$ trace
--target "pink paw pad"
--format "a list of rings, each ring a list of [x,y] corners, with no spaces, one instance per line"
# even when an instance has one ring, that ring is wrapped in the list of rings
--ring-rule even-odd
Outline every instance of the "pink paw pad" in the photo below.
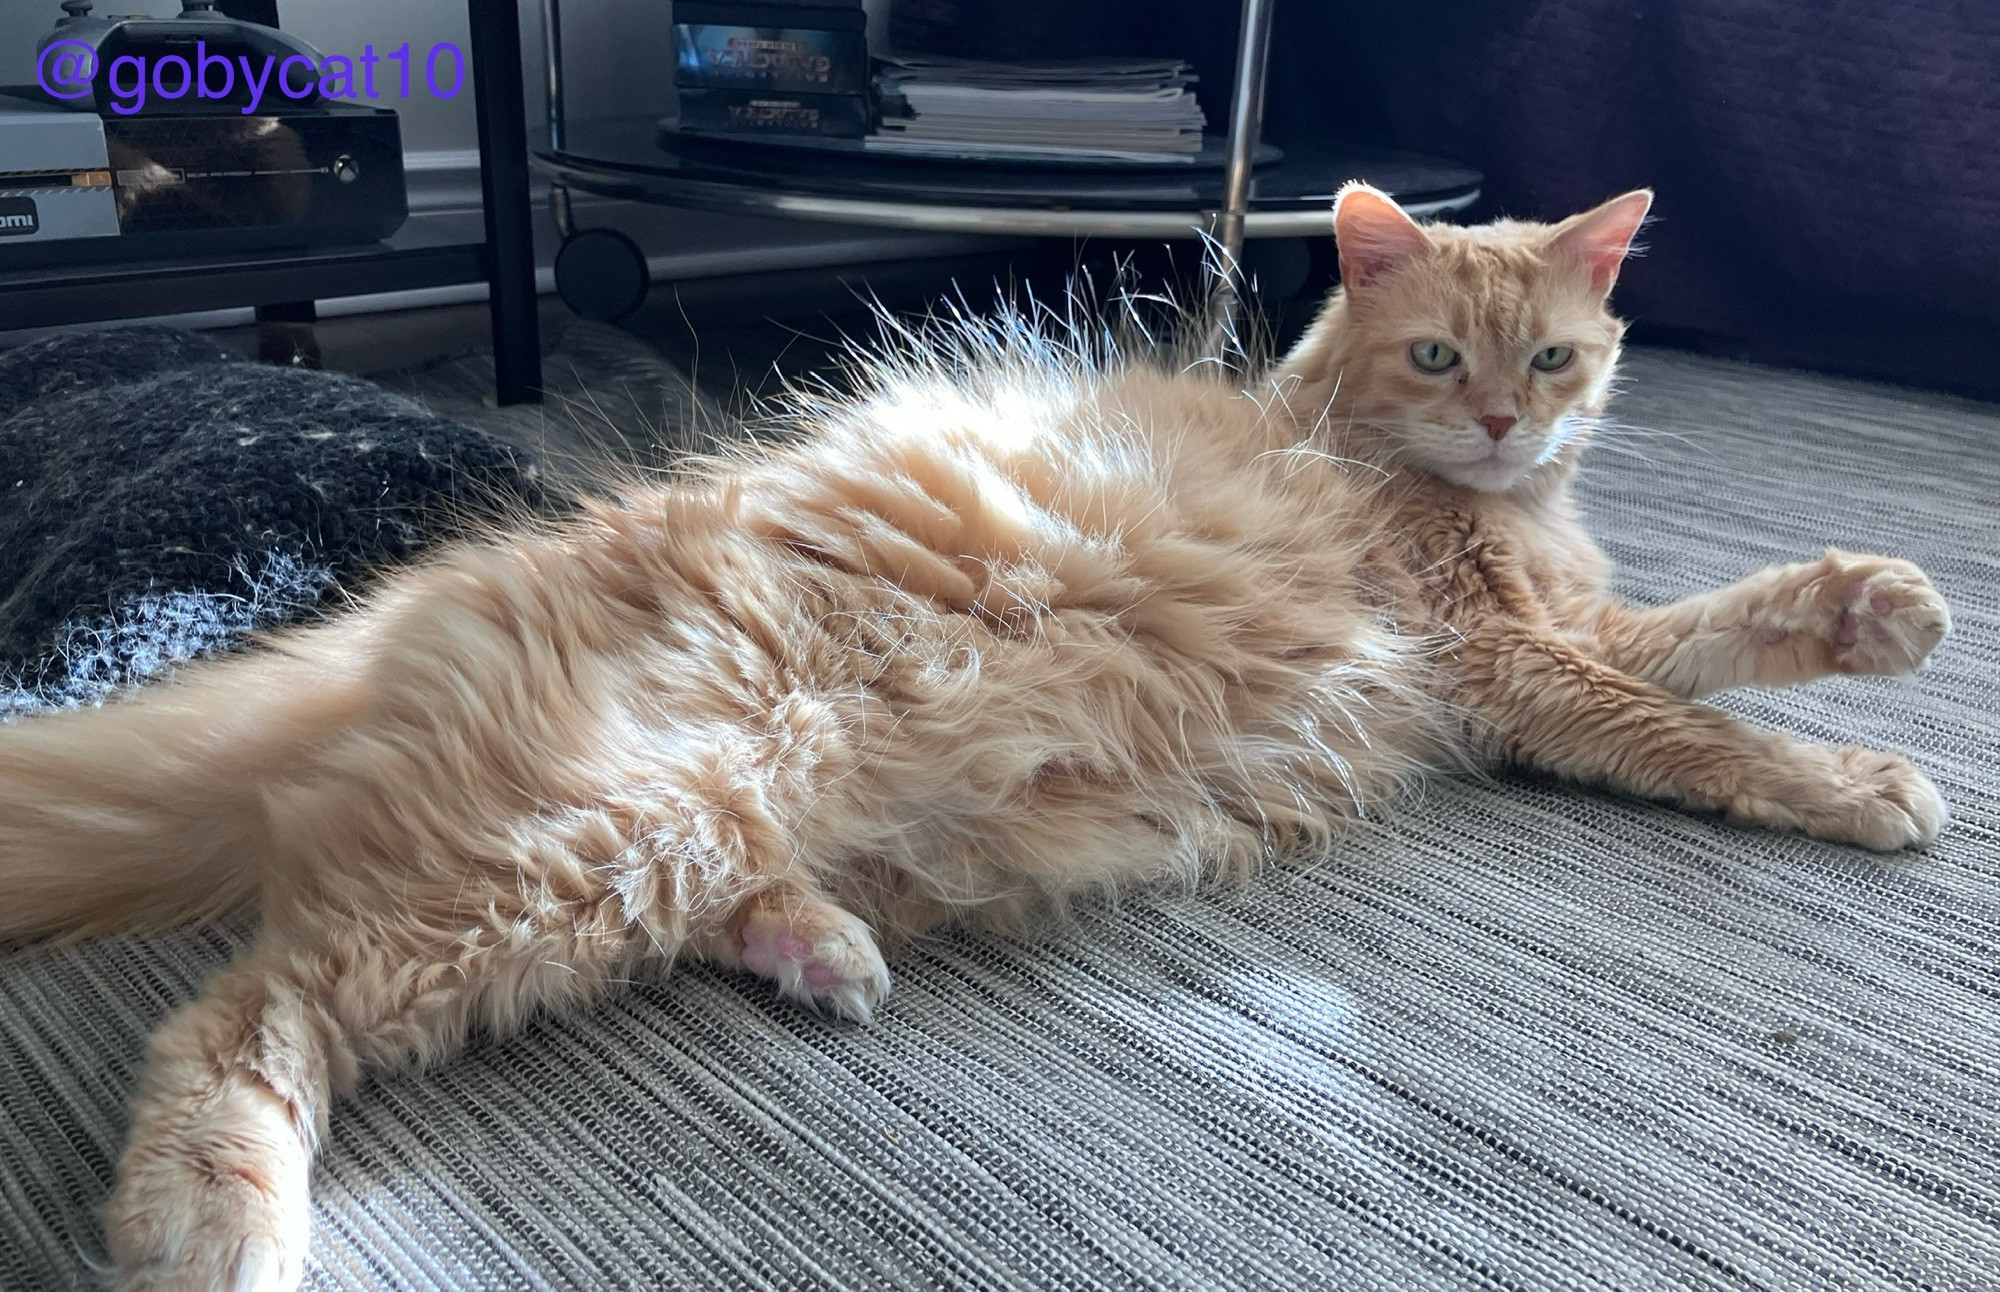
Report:
[[[768,909],[752,914],[741,928],[739,962],[743,968],[775,983],[782,994],[844,1017],[865,1022],[890,989],[889,975],[868,926],[846,912],[825,906],[800,913]]]
[[[808,959],[811,953],[810,941],[790,929],[774,929],[754,924],[742,931],[742,961],[745,968],[761,976],[777,977],[788,964]]]
[[[1950,616],[1943,600],[1915,566],[1885,558],[1869,558],[1866,572],[1845,571],[1838,585],[1841,597],[1829,634],[1841,672],[1905,674],[1920,665],[1949,630]]]
[[[810,940],[795,930],[751,924],[743,933],[742,962],[745,968],[760,976],[783,980],[791,970],[809,987],[826,988],[841,983],[844,977],[839,970],[817,958]]]
[[[1843,600],[1844,604],[1835,624],[1835,642],[1841,645],[1856,645],[1863,636],[1864,619],[1859,615],[1869,580],[1866,576],[1851,578],[1846,585]],[[1893,599],[1879,592],[1866,597],[1866,609],[1871,616],[1866,625],[1871,630],[1868,635],[1874,640],[1886,641],[1889,635],[1877,620],[1894,609]]]

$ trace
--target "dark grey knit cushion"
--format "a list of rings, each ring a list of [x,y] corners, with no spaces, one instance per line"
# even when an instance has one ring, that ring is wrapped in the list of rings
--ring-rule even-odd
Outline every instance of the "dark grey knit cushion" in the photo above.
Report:
[[[0,353],[0,675],[18,683],[5,708],[96,699],[106,688],[143,677],[170,661],[230,643],[247,631],[306,611],[335,585],[414,554],[466,516],[499,499],[543,503],[538,471],[524,453],[356,378],[246,363],[203,336],[167,328],[141,327],[57,337]]]

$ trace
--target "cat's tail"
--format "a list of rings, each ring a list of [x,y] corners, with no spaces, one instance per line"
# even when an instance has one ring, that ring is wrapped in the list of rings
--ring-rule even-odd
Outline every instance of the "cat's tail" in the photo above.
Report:
[[[0,726],[0,938],[82,936],[139,928],[154,928],[223,914],[251,904],[259,893],[263,863],[271,850],[263,793],[355,714],[361,701],[358,671],[335,652],[256,652],[195,666],[174,682],[98,708],[66,711]]]

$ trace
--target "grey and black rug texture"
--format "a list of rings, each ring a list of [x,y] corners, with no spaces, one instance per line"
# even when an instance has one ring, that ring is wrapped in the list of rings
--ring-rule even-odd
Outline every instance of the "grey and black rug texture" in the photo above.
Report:
[[[762,984],[695,966],[417,1075],[373,1081],[333,1112],[317,1174],[310,1289],[1332,1289],[1555,1289],[1994,1290],[2000,1270],[2000,407],[1644,350],[1632,356],[1617,430],[1593,453],[1580,494],[1628,597],[1658,603],[1833,544],[1916,558],[1952,602],[1956,628],[1914,679],[1846,678],[1722,699],[1737,714],[1814,739],[1907,749],[1938,783],[1955,817],[1932,849],[1885,858],[1542,782],[1451,780],[1314,865],[1271,872],[1236,896],[1135,898],[1028,941],[953,934],[896,957],[896,990],[868,1028],[833,1023],[776,1001]],[[243,924],[0,953],[0,1289],[90,1288],[98,1224],[147,1032],[247,939]]]

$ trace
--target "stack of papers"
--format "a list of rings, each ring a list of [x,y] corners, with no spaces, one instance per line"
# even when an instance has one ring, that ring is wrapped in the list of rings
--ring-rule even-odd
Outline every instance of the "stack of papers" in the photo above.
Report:
[[[866,141],[868,150],[936,156],[1049,160],[1192,161],[1201,148],[1205,120],[1191,88],[1196,78],[1188,64],[1180,60],[1098,59],[1008,63],[961,60],[928,55],[886,57],[877,79],[883,104],[880,131]]]

